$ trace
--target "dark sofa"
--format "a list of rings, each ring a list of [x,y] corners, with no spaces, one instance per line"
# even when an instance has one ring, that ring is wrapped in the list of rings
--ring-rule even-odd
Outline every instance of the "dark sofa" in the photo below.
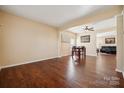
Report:
[[[101,54],[102,53],[115,54],[116,54],[116,46],[102,46],[100,50]]]

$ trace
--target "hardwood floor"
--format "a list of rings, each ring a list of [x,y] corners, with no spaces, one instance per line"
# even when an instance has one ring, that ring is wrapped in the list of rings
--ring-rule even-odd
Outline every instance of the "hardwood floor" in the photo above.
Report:
[[[52,59],[44,61],[27,64],[13,67],[2,69],[0,73],[0,87],[4,87],[8,88],[12,87],[25,88],[29,88],[33,87],[38,88],[36,87],[43,88],[59,88],[57,87],[64,88],[71,88],[94,87],[124,87],[124,80],[121,73],[116,72],[115,70],[116,60],[115,55],[99,55],[98,57],[94,57],[88,56],[84,59],[83,58],[77,61],[76,62],[74,58],[73,60],[71,56],[68,56],[60,58]]]

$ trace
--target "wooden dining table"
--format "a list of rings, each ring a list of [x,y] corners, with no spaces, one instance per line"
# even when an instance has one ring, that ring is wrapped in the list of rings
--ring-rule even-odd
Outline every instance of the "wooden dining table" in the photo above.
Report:
[[[73,46],[72,49],[72,56],[78,56],[80,59],[81,55],[83,56],[86,56],[86,50],[85,46]]]

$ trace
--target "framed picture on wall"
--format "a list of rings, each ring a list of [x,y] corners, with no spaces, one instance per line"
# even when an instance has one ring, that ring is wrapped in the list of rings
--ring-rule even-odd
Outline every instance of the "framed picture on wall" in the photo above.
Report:
[[[115,37],[111,38],[105,38],[105,44],[115,44]]]
[[[87,35],[79,37],[81,38],[81,43],[90,43],[90,35]]]

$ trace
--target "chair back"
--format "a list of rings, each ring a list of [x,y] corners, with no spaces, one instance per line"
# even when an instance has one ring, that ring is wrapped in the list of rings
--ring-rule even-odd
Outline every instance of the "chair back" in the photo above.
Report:
[[[72,51],[75,51],[76,50],[76,46],[73,46],[72,49]]]

